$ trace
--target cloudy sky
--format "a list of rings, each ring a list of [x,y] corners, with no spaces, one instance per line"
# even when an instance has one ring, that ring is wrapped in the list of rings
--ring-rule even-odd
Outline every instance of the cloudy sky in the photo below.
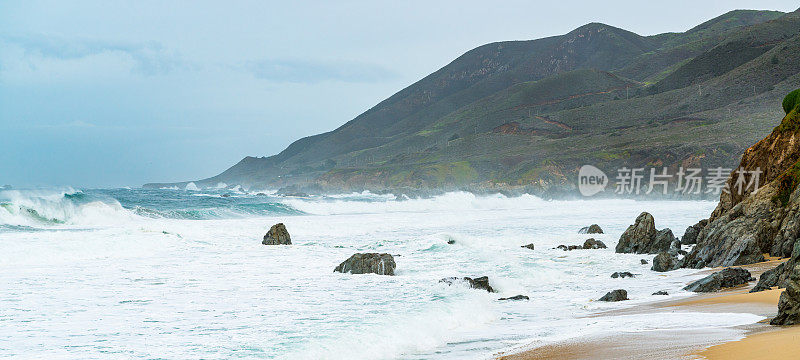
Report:
[[[86,187],[137,186],[149,181],[180,181],[214,176],[245,156],[273,155],[300,137],[332,130],[390,95],[444,65],[471,48],[493,41],[530,39],[562,34],[590,21],[602,22],[646,35],[670,31],[681,31],[733,9],[750,8],[790,11],[797,9],[796,1],[683,1],[657,2],[625,1],[572,1],[568,7],[557,1],[401,1],[105,1],[0,1],[0,183],[21,186],[66,185]]]

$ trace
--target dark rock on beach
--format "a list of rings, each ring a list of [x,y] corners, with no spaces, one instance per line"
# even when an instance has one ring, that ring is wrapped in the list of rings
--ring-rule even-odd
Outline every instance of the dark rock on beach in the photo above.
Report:
[[[570,246],[564,245],[560,245],[555,248],[560,249],[564,251],[570,251],[580,249],[584,248],[583,247],[579,245],[568,245]]]
[[[778,315],[771,320],[770,324],[775,325],[793,325],[800,324],[800,265],[797,265],[791,269],[787,283],[786,281],[786,288],[780,296],[778,307]]]
[[[529,300],[529,297],[524,295],[516,295],[516,296],[505,298],[500,298],[497,300],[502,301],[514,301],[525,300]]]
[[[615,250],[618,253],[655,254],[664,251],[668,251],[676,240],[670,229],[656,230],[653,216],[647,212],[643,212],[637,218],[634,224],[629,226],[620,238]]]
[[[747,269],[740,268],[727,268],[723,270],[712,274],[706,277],[691,283],[684,288],[684,290],[695,292],[714,292],[724,288],[728,288],[742,285],[755,280]]]
[[[618,301],[629,300],[627,297],[627,291],[622,289],[618,289],[607,293],[607,294],[600,298],[599,301],[614,302]]]
[[[396,264],[392,255],[384,253],[356,253],[335,268],[334,272],[358,274],[374,273],[380,275],[394,275]]]
[[[521,246],[522,248],[526,248],[532,250],[536,249],[535,248],[534,244],[532,243],[530,244],[529,244]]]
[[[750,290],[750,293],[752,293],[771,289],[773,287],[785,287],[782,281],[781,282],[780,276],[784,271],[785,262],[781,264],[772,269],[763,272],[759,278],[759,280],[753,289]]]
[[[579,231],[580,234],[603,234],[603,230],[600,226],[596,224],[589,225],[591,226],[581,228]]]
[[[645,259],[640,259],[640,263],[643,265],[649,264],[647,263],[649,262]]]
[[[660,252],[653,260],[653,264],[651,268],[652,271],[663,272],[675,270],[679,268],[679,262],[677,256],[671,253],[667,252]]]
[[[262,245],[291,245],[291,239],[289,234],[284,224],[283,223],[279,223],[272,226],[263,238]]]
[[[655,292],[651,295],[669,295],[667,291],[661,290],[659,291]]]
[[[483,276],[475,278],[465,277],[461,278],[457,277],[450,277],[439,280],[439,282],[445,283],[448,285],[452,285],[457,282],[466,282],[470,288],[485,290],[491,293],[495,292],[493,288],[489,285],[489,281],[487,276]]]
[[[634,278],[635,276],[635,275],[629,272],[614,272],[611,276],[611,278],[622,278],[629,277]]]

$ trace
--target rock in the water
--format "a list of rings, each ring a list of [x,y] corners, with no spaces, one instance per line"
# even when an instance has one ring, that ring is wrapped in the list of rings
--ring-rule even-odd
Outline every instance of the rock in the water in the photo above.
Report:
[[[589,225],[591,226],[581,228],[579,231],[580,234],[603,234],[603,230],[600,226],[596,224]]]
[[[618,289],[607,293],[607,294],[600,298],[599,301],[615,302],[618,301],[629,300],[627,297],[627,291],[622,289]]]
[[[681,238],[680,241],[682,245],[689,245],[697,243],[697,238],[700,232],[708,223],[708,219],[703,219],[697,223],[687,228],[684,234]]]
[[[667,291],[661,290],[659,291],[655,292],[651,295],[669,295]]]
[[[447,244],[452,245],[456,243],[455,239],[450,238],[447,240]]]
[[[279,223],[272,226],[263,238],[262,245],[291,245],[291,239],[289,234],[284,224],[283,223]]]
[[[608,247],[601,241],[596,240],[592,238],[585,240],[584,245],[560,245],[555,248],[567,251],[582,249],[603,249]]]
[[[796,265],[789,273],[789,276],[786,282],[786,289],[781,293],[778,308],[778,315],[769,322],[773,325],[795,325],[800,323],[800,265]]]
[[[684,288],[684,290],[696,292],[714,292],[723,288],[727,288],[749,283],[747,282],[755,280],[747,269],[739,268],[727,268],[706,277],[691,283]]]
[[[526,248],[532,250],[534,250],[534,244],[532,243],[530,244],[529,244],[521,246],[522,248]]]
[[[620,278],[631,277],[631,278],[635,277],[635,275],[629,272],[615,272],[610,276],[613,278]]]
[[[333,270],[336,272],[358,274],[374,273],[380,275],[394,275],[396,264],[392,255],[384,253],[356,253],[342,263]]]
[[[503,301],[507,301],[509,300],[514,301],[525,300],[529,300],[529,297],[524,295],[516,295],[516,296],[505,298],[500,298],[497,300]]]
[[[644,265],[648,264],[648,261],[645,259],[640,259],[641,264]]]
[[[633,225],[629,226],[620,238],[615,250],[618,253],[655,254],[664,251],[668,251],[675,239],[670,229],[656,230],[653,216],[647,212],[643,212],[638,216]]]
[[[758,292],[760,291],[769,290],[773,287],[784,287],[780,280],[780,276],[784,271],[785,263],[782,263],[774,268],[763,272],[759,278],[759,280],[753,289],[750,290],[750,293]]]
[[[604,249],[608,247],[601,241],[593,239],[595,238],[590,238],[585,241],[583,245],[583,249]]]
[[[489,285],[488,276],[483,276],[475,278],[465,277],[461,278],[457,277],[450,277],[441,279],[439,282],[442,282],[451,285],[456,282],[462,281],[467,283],[470,288],[485,290],[489,292],[495,292],[493,288]]]
[[[679,268],[679,263],[678,258],[674,255],[670,253],[666,252],[660,252],[653,260],[653,264],[651,268],[652,271],[663,272],[675,270]]]

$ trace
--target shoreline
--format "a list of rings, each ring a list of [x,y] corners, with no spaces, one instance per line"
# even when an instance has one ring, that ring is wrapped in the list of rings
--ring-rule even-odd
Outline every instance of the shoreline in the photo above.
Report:
[[[597,317],[610,315],[643,314],[669,311],[689,311],[709,313],[749,313],[764,317],[761,321],[743,326],[720,328],[651,331],[608,334],[586,338],[572,339],[544,345],[523,347],[494,355],[495,359],[505,360],[584,359],[677,359],[773,359],[790,358],[800,352],[800,326],[782,327],[769,325],[769,319],[776,315],[778,301],[783,289],[774,288],[770,290],[753,293],[748,292],[756,283],[752,282],[746,286],[727,289],[713,293],[701,293],[687,298],[656,301],[624,309],[598,312],[588,317]],[[786,260],[771,259],[764,262],[742,266],[750,271],[756,279],[764,272]],[[703,269],[700,273],[711,273],[721,269]]]

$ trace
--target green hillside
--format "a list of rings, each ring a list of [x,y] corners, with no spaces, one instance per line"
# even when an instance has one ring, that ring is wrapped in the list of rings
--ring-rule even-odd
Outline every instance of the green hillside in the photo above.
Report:
[[[335,191],[368,189],[383,190],[401,188],[504,188],[523,187],[536,191],[571,188],[571,178],[582,164],[593,164],[609,171],[619,166],[733,166],[745,148],[772,130],[783,96],[800,85],[800,13],[739,10],[722,15],[685,32],[645,37],[607,25],[591,23],[564,35],[535,40],[491,43],[471,50],[439,70],[404,89],[331,132],[300,139],[274,157],[248,157],[216,177],[196,181],[197,185],[236,184],[258,188],[302,187]]]

